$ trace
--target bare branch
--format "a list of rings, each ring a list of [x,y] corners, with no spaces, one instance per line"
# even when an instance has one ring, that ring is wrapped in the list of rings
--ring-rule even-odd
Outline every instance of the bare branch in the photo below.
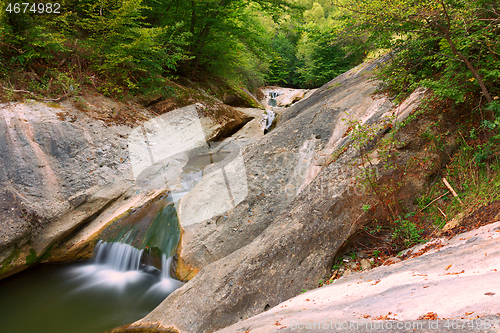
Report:
[[[443,8],[444,13],[447,21],[448,29],[448,31],[451,25],[451,21],[447,11],[446,6],[443,0],[441,0],[441,4]]]

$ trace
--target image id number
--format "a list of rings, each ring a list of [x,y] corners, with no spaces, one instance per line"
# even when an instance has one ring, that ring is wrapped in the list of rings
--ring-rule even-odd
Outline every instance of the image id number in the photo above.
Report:
[[[42,13],[51,14],[60,14],[60,7],[61,7],[60,3],[8,3],[6,8],[6,12],[18,14],[19,13],[25,13],[44,14]]]

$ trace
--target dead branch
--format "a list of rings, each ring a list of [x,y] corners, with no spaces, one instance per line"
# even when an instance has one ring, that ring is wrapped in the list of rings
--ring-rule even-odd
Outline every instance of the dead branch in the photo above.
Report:
[[[443,183],[444,183],[449,190],[450,190],[454,197],[456,197],[460,203],[461,204],[463,205],[463,203],[459,197],[458,196],[454,189],[453,189],[449,183],[446,178],[442,178]]]
[[[427,205],[418,212],[420,212],[424,210],[428,207],[433,203],[441,198],[447,194],[451,192],[449,191],[447,191],[447,192],[438,197],[432,201]]]

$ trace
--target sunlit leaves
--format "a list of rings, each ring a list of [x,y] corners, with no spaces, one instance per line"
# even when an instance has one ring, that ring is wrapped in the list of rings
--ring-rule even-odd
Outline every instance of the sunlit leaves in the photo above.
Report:
[[[390,48],[396,51],[394,64],[384,73],[383,79],[395,90],[406,92],[423,85],[433,89],[438,96],[463,101],[467,93],[475,91],[485,94],[490,90],[494,94],[498,94],[500,79],[494,74],[500,66],[500,25],[500,7],[498,2],[486,0],[467,1],[463,0],[429,0],[425,1],[407,0],[372,0],[354,1],[349,0],[337,4],[349,10],[350,14],[344,15],[346,31],[367,33],[379,48]],[[394,36],[407,36],[395,40]],[[467,60],[471,65],[466,65]]]

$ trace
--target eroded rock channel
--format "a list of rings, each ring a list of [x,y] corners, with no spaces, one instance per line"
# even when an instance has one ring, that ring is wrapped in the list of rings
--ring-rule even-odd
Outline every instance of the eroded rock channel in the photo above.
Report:
[[[99,238],[111,232],[114,238],[98,245],[113,251],[112,241],[129,244],[128,252],[134,264],[160,268],[163,272],[147,269],[175,286],[162,295],[167,297],[133,323],[116,328],[111,332],[209,332],[224,329],[228,332],[253,329],[267,333],[283,310],[272,308],[299,295],[305,289],[315,288],[319,280],[327,276],[337,252],[357,230],[378,216],[376,211],[363,211],[362,205],[377,205],[377,199],[371,192],[360,190],[356,181],[364,161],[353,144],[349,120],[357,120],[363,125],[384,124],[389,119],[401,122],[419,106],[426,91],[418,90],[397,106],[385,94],[377,94],[379,83],[370,73],[387,59],[379,59],[359,66],[314,91],[295,91],[289,95],[273,86],[263,89],[263,96],[275,99],[276,105],[263,101],[277,117],[266,135],[261,128],[263,110],[231,108],[221,121],[211,118],[200,103],[154,116],[147,108],[136,111],[141,117],[133,124],[110,124],[63,104],[57,108],[33,102],[3,105],[5,134],[1,157],[5,162],[0,181],[4,184],[2,222],[3,237],[0,246],[3,277],[23,269],[35,262],[55,262],[89,257]],[[430,181],[430,177],[446,163],[455,146],[455,134],[449,134],[442,154],[426,151],[418,134],[435,120],[422,116],[397,133],[399,164],[408,165],[400,191],[393,193],[409,204]],[[168,200],[157,213],[169,206],[170,221],[180,228],[175,242],[160,238],[165,226],[158,228],[153,224],[136,224],[135,220],[154,219],[159,215],[140,212],[159,200]],[[384,168],[384,161],[373,158],[380,182],[387,183],[397,176]],[[409,165],[414,158],[426,159],[434,165],[430,170]],[[373,140],[373,146],[392,129],[382,125]],[[129,229],[115,226],[120,221],[135,226]],[[151,253],[147,263],[136,251]],[[388,276],[374,270],[372,276]],[[292,302],[300,307],[303,297]],[[146,237],[149,241],[142,243],[136,239]],[[343,282],[357,280],[354,275]]]

